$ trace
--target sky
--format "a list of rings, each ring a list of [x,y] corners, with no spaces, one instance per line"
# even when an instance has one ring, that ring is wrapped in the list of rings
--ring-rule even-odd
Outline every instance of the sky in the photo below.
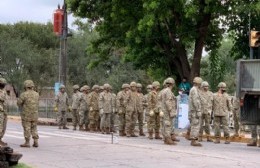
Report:
[[[50,21],[52,22],[53,20],[53,13],[56,8],[57,10],[57,6],[59,3],[62,7],[63,1],[64,0],[0,0],[0,24],[5,24],[10,23],[12,24],[21,21],[25,21],[42,23],[46,23]],[[72,27],[72,23],[74,19],[72,15],[69,15],[68,19],[69,27]]]

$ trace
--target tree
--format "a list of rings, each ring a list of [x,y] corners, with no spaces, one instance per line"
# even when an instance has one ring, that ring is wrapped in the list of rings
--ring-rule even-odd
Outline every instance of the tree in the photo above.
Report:
[[[203,48],[210,50],[219,47],[224,29],[220,25],[225,16],[230,13],[229,9],[232,1],[200,0],[192,0],[188,1],[174,0],[137,0],[133,1],[117,0],[103,1],[105,0],[67,0],[70,9],[75,15],[88,18],[90,23],[96,24],[96,29],[100,34],[100,38],[93,43],[101,58],[105,60],[112,48],[116,47],[121,48],[125,48],[125,60],[133,62],[138,68],[147,69],[158,72],[163,72],[163,76],[175,75],[179,78],[184,76],[192,78],[200,75],[200,64]],[[187,49],[194,47],[190,65]],[[110,47],[104,49],[101,45],[109,43]]]

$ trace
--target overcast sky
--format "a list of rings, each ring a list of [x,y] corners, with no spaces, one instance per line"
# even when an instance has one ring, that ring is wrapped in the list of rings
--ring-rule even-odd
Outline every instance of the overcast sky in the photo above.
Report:
[[[28,21],[33,22],[46,23],[50,20],[52,23],[54,9],[55,10],[56,9],[58,4],[63,4],[63,0],[0,0],[0,24],[11,23],[15,23],[21,21]],[[70,14],[69,18],[69,27],[71,27],[71,23],[73,22],[73,18]]]

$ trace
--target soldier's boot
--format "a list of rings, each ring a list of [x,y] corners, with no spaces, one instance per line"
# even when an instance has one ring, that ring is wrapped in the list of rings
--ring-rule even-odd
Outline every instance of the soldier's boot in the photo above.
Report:
[[[9,145],[1,140],[3,139],[0,139],[0,146],[6,146]]]
[[[220,137],[216,137],[214,142],[215,144],[219,144],[220,142]]]
[[[211,135],[207,135],[207,142],[213,142],[213,141],[210,136]]]
[[[123,136],[126,136],[127,135],[124,129],[123,134]]]
[[[162,137],[161,137],[159,132],[156,132],[155,135],[155,139],[162,139]]]
[[[134,129],[132,132],[131,130],[131,137],[139,137],[134,133]]]
[[[225,144],[230,144],[230,137],[226,137],[225,140]]]
[[[38,141],[38,139],[34,139],[33,147],[37,147],[36,148],[39,146]]]
[[[180,140],[181,139],[177,139],[174,133],[173,135],[172,133],[171,138],[172,140],[176,142],[179,142]]]
[[[64,124],[63,129],[70,129],[65,125]]]
[[[124,134],[122,130],[119,130],[119,136],[124,136]]]
[[[143,129],[140,129],[139,134],[141,136],[145,136],[144,131],[143,133]]]
[[[202,142],[203,141],[202,136],[199,136],[198,138],[198,142]]]
[[[108,126],[106,129],[106,134],[110,134],[110,128]]]
[[[148,137],[151,141],[153,138],[153,132],[149,132],[149,135]]]
[[[30,148],[30,140],[26,138],[25,141],[25,143],[20,145],[20,147],[25,147]]]
[[[191,141],[191,146],[200,147],[202,146],[202,144],[198,142],[194,139],[192,140]]]
[[[254,140],[248,143],[247,142],[247,146],[257,146],[257,141]]]
[[[169,145],[176,145],[178,144],[174,142],[174,140],[173,142],[171,138],[165,138],[164,143],[164,144]]]

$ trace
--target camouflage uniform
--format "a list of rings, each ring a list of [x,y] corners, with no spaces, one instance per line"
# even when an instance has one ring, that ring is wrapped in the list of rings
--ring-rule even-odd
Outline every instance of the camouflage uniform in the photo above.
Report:
[[[67,93],[65,92],[63,92],[65,93],[59,92],[57,96],[56,94],[55,100],[56,106],[58,109],[58,124],[60,129],[63,125],[63,128],[66,128],[67,120],[67,111],[69,106],[68,97]]]
[[[260,126],[258,125],[250,125],[251,133],[251,139],[249,143],[248,142],[247,146],[257,146],[257,142],[258,143],[258,147],[260,147]]]
[[[233,136],[239,136],[240,122],[240,103],[239,99],[235,96],[233,96],[232,99],[232,104],[233,108],[232,110],[234,122],[235,135]]]
[[[99,97],[99,107],[101,115],[101,122],[100,126],[103,134],[105,131],[108,135],[109,134],[111,122],[111,115],[113,111],[113,99],[112,94],[107,90],[109,90],[109,86],[110,85],[106,84],[104,86],[105,91],[100,94]]]
[[[205,132],[207,135],[209,141],[210,129],[210,125],[212,109],[213,101],[213,93],[209,91],[203,91],[203,89],[200,93],[201,105],[202,114],[200,123],[200,127],[199,134],[200,138],[202,138],[203,132],[203,125],[205,122],[204,130],[205,128]]]
[[[144,97],[143,93],[139,92],[138,92],[137,96],[138,94],[137,109],[137,114],[136,112],[137,117],[133,117],[138,119],[139,133],[140,136],[145,136],[144,132],[143,131],[143,127],[144,123],[143,125],[144,115]]]
[[[33,145],[34,147],[38,147],[38,140],[39,138],[37,130],[38,113],[39,103],[39,94],[33,90],[34,85],[32,81],[30,80],[28,80],[23,83],[25,83],[26,91],[21,94],[17,102],[18,107],[22,110],[21,115],[22,125],[24,130],[25,144],[21,145],[21,147],[30,147],[29,140],[30,142],[30,140],[31,135],[34,140],[34,144]],[[29,86],[30,88],[30,89],[28,88]]]
[[[125,119],[126,121],[126,136],[129,137],[136,137],[136,135],[134,134],[135,124],[136,120],[137,122],[137,117],[138,109],[137,109],[139,98],[138,99],[138,94],[136,90],[130,90],[132,91],[127,92],[126,97],[124,100],[124,102],[126,109]],[[130,86],[131,88],[136,88],[136,84],[135,82],[131,82]]]
[[[99,105],[98,107],[99,100],[98,87],[99,86],[95,85],[93,86],[93,90],[91,94],[90,95],[89,102],[90,100],[89,109],[89,116],[90,126],[89,126],[91,131],[97,131],[98,127],[99,127],[98,123],[99,117]]]
[[[166,143],[168,142],[166,141],[171,141],[172,137],[173,134],[174,136],[174,127],[173,127],[175,119],[177,115],[176,97],[175,97],[173,93],[169,87],[166,87],[162,92],[160,96],[161,100],[161,105],[160,107],[161,109],[164,114],[162,120],[163,120],[162,131],[163,136]]]
[[[126,88],[130,88],[129,87],[127,84],[123,84],[122,87],[123,90],[119,92],[118,92],[116,100],[117,101],[116,104],[117,109],[119,117],[119,134],[120,136],[124,136],[126,135],[125,130],[125,117],[126,111],[125,107],[124,100],[126,97],[127,92]]]
[[[114,132],[115,134],[116,132],[116,130],[115,125],[117,121],[117,117],[116,102],[116,96],[117,98],[116,94],[112,93],[111,92],[112,98],[112,103],[113,107],[110,122],[111,120],[111,123],[110,130]]]
[[[223,127],[224,133],[224,137],[226,138],[226,142],[224,143],[229,143],[229,136],[230,138],[228,123],[228,114],[230,110],[231,112],[232,107],[230,99],[228,94],[226,93],[221,94],[218,92],[213,94],[213,105],[214,119],[214,123],[216,142],[214,143],[219,143],[221,134],[220,131],[220,125],[224,126]],[[221,88],[220,85],[219,83],[219,88]]]
[[[86,131],[88,128],[87,124],[88,116],[87,117],[88,113],[88,106],[87,102],[88,100],[88,96],[89,96],[87,92],[88,89],[87,86],[84,86],[80,89],[84,92],[81,95],[81,96],[79,100],[80,104],[79,109],[79,120],[80,130],[84,130],[83,129],[84,124],[85,126]]]
[[[5,92],[4,87],[6,83],[5,79],[1,78],[0,79],[0,84],[1,84],[3,88],[0,88],[0,145],[3,146],[8,144],[6,142],[5,144],[2,140],[2,139],[4,135],[6,130],[7,118],[7,96],[8,98],[6,91]]]
[[[79,110],[80,100],[79,102],[81,94],[77,89],[73,94],[72,97],[72,121],[74,129],[75,130],[77,125],[79,125]]]

